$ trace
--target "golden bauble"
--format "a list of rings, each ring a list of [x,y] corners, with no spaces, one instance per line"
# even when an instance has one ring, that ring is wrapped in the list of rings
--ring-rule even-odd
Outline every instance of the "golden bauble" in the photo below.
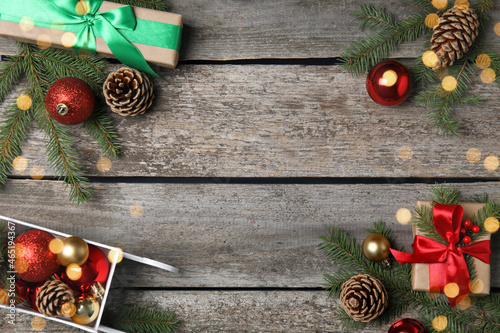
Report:
[[[97,319],[99,312],[100,306],[98,302],[94,297],[90,296],[83,296],[76,300],[76,311],[75,315],[71,317],[73,321],[77,323],[77,324],[86,325],[92,322]]]
[[[57,256],[58,261],[61,265],[66,266],[73,263],[80,266],[84,264],[88,258],[89,252],[89,248],[87,243],[81,238],[72,236],[64,239],[64,247],[62,251]]]
[[[500,224],[498,219],[494,217],[488,217],[484,222],[484,227],[487,232],[491,233],[495,233],[499,230]]]
[[[378,233],[373,233],[365,238],[362,245],[362,250],[365,257],[369,260],[375,262],[379,262],[384,260],[388,258],[390,254],[390,243],[388,239],[384,236]]]

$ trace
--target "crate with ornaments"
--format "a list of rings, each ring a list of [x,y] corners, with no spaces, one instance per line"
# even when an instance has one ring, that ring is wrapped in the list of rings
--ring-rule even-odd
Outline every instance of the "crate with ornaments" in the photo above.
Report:
[[[0,307],[8,309],[7,319],[14,321],[16,311],[42,317],[69,325],[88,332],[121,332],[101,324],[105,305],[110,289],[116,265],[126,258],[173,272],[179,272],[175,267],[146,258],[139,257],[123,252],[120,248],[94,242],[22,221],[0,216],[0,243],[2,254],[0,261]]]

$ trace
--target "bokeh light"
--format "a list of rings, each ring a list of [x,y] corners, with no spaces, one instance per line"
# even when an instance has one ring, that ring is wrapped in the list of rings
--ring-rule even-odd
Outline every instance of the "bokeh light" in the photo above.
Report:
[[[408,160],[412,159],[413,155],[413,151],[411,147],[407,146],[403,146],[399,149],[398,156],[401,160]]]
[[[97,162],[96,166],[99,171],[105,173],[110,171],[112,166],[112,163],[110,159],[106,157],[101,157]]]
[[[38,47],[43,50],[49,48],[52,44],[52,40],[50,36],[43,34],[37,38],[37,42],[36,42]]]
[[[16,104],[19,109],[24,111],[30,109],[32,105],[33,102],[31,97],[27,94],[20,94],[16,101]]]
[[[457,85],[457,80],[452,76],[447,76],[443,78],[442,83],[442,88],[446,91],[451,92],[456,89]]]
[[[62,252],[64,248],[64,244],[63,240],[56,238],[55,238],[51,240],[49,244],[49,249],[52,253],[57,254],[61,253]]]
[[[19,27],[21,31],[26,32],[27,32],[31,31],[34,27],[34,22],[33,18],[29,17],[22,17],[19,23]]]
[[[70,263],[66,268],[66,274],[70,280],[76,281],[77,280],[81,278],[82,274],[82,270],[80,266],[74,263]]]
[[[456,298],[458,295],[460,290],[458,284],[454,282],[453,282],[446,284],[443,291],[445,295],[449,298]]]
[[[458,302],[457,307],[461,310],[467,310],[472,304],[471,298],[467,295],[466,295],[463,300],[459,303]]]
[[[30,173],[31,178],[35,180],[39,180],[43,179],[44,175],[45,175],[45,171],[43,167],[39,165],[36,165],[31,168]]]
[[[486,157],[484,161],[484,166],[486,170],[491,171],[495,171],[499,166],[499,160],[497,156],[493,155],[490,155]]]
[[[470,282],[470,288],[472,293],[474,294],[478,294],[483,292],[484,288],[484,282],[481,280],[477,278]]]
[[[139,218],[143,216],[144,212],[144,208],[142,205],[138,204],[134,204],[129,207],[129,213],[131,217],[135,218]]]
[[[45,329],[47,321],[42,317],[36,316],[32,318],[31,322],[31,326],[34,331],[42,331]]]
[[[82,16],[90,12],[91,8],[91,6],[89,2],[85,0],[80,0],[76,5],[75,10],[77,15],[82,15]]]
[[[424,52],[424,54],[422,56],[422,60],[425,66],[431,68],[435,67],[436,66],[438,61],[438,57],[436,53],[434,51],[430,51],[431,50]]]
[[[479,149],[475,148],[471,148],[467,151],[466,156],[467,160],[471,163],[477,163],[481,158],[481,152]]]
[[[76,305],[70,302],[67,302],[63,304],[61,308],[61,314],[66,317],[71,317],[75,315],[77,310]]]
[[[76,43],[76,36],[74,33],[70,32],[65,32],[61,37],[61,42],[64,47],[69,48],[73,47]]]
[[[468,0],[456,0],[454,4],[454,7],[461,11],[465,11],[469,9],[470,5]]]
[[[484,222],[484,227],[487,232],[492,234],[497,232],[499,230],[500,224],[499,220],[497,218],[493,217],[488,217]]]
[[[446,9],[447,5],[448,5],[448,1],[446,0],[432,0],[432,4],[435,8],[439,10],[443,10]]]
[[[489,67],[491,63],[491,59],[488,55],[483,53],[476,58],[476,65],[481,69],[485,69]]]
[[[435,330],[439,332],[445,330],[448,324],[448,321],[446,316],[436,316],[432,321],[432,325]]]
[[[397,81],[398,80],[398,76],[396,72],[392,70],[388,70],[384,72],[382,76],[379,80],[379,85],[389,87],[393,86]]]
[[[25,157],[21,156],[18,156],[13,160],[12,165],[13,169],[18,172],[23,172],[27,169],[28,165],[28,161]]]
[[[406,208],[400,208],[396,213],[396,218],[398,222],[402,225],[406,225],[411,222],[412,216],[412,214],[410,210]]]
[[[495,71],[494,70],[490,68],[486,68],[481,72],[480,77],[483,82],[487,84],[489,84],[495,81],[496,75]]]
[[[500,22],[499,22],[495,24],[494,28],[494,32],[499,36],[500,36]]]
[[[431,13],[429,14],[428,14],[425,20],[425,22],[426,26],[432,29],[433,29],[438,25],[439,21],[439,16],[435,13]]]
[[[120,248],[113,248],[108,254],[108,260],[112,263],[116,263],[116,264],[120,263],[123,259],[123,250]]]

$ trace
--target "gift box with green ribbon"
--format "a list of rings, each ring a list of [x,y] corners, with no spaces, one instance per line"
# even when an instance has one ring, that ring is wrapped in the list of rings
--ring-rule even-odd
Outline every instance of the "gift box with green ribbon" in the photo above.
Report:
[[[147,62],[174,69],[178,62],[182,31],[182,15],[119,4],[100,0],[0,0],[0,34],[25,42],[35,42],[42,48],[51,46],[62,48],[72,48],[78,52],[86,52],[97,53],[106,57],[113,56],[126,65],[152,75],[156,75]]]

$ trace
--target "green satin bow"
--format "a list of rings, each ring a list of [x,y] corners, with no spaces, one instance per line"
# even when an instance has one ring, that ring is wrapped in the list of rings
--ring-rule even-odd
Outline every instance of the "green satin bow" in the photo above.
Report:
[[[104,13],[97,12],[102,4],[103,0],[87,0],[91,10],[86,14],[80,16],[75,9],[76,5],[74,1],[62,0],[53,0],[52,3],[60,13],[62,17],[61,19],[65,24],[82,26],[77,36],[74,48],[77,52],[81,50],[89,50],[96,53],[96,36],[95,31],[98,31],[116,58],[121,62],[151,75],[158,76],[150,67],[139,50],[124,37],[117,29],[134,30],[137,22],[131,6],[127,5]]]
[[[87,0],[78,2],[78,0],[0,0],[0,19],[18,23],[25,17],[32,18],[35,26],[58,29],[77,33],[74,49],[78,51],[83,49],[96,53],[96,36],[102,37],[116,58],[121,62],[151,75],[158,76],[150,67],[139,50],[131,42],[179,50],[182,28],[178,26],[146,20],[136,19],[131,6],[124,6],[102,13],[97,11],[104,0]],[[77,9],[77,5],[83,8],[86,7],[86,14],[81,15]]]

